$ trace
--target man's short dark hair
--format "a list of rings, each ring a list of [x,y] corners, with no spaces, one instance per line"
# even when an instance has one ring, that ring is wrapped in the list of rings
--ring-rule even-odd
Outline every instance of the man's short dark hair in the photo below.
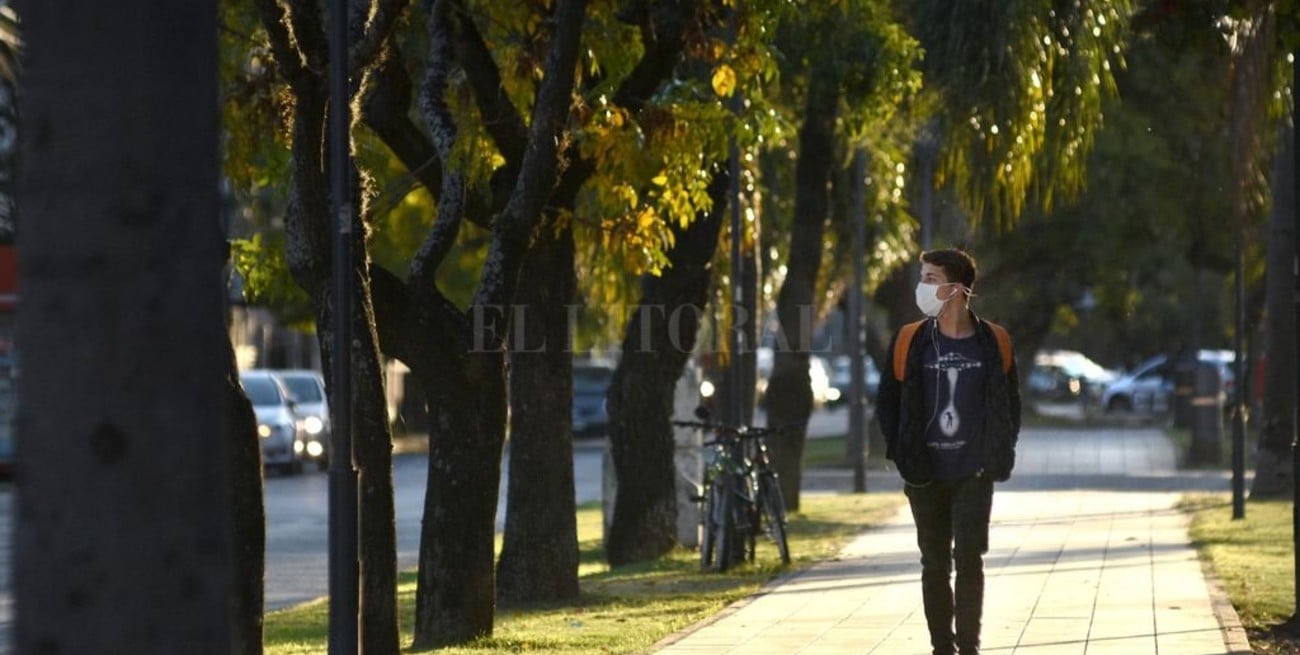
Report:
[[[961,250],[953,248],[925,251],[920,255],[921,262],[942,268],[949,282],[960,282],[968,288],[972,288],[976,278],[977,270],[976,262],[972,256]]]

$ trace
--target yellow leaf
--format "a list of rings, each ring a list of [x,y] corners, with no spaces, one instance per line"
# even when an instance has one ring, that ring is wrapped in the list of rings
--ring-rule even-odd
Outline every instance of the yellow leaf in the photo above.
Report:
[[[668,177],[664,174],[659,174],[651,180],[656,185],[661,187],[666,186],[668,182]]]
[[[654,226],[657,221],[657,216],[650,208],[643,208],[638,214],[638,231],[648,231]]]
[[[712,86],[715,93],[721,97],[729,97],[734,93],[736,86],[736,75],[734,71],[730,66],[723,64],[715,69],[712,76]]]

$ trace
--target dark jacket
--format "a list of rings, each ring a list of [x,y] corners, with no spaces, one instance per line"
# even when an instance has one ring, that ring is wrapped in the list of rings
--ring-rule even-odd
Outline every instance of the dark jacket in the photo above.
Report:
[[[901,382],[894,377],[893,364],[898,335],[893,336],[885,362],[888,369],[881,375],[876,412],[887,445],[886,458],[894,462],[904,480],[910,484],[921,485],[932,481],[930,454],[925,442],[922,378],[922,348],[930,346],[935,338],[936,322],[928,319],[916,332],[910,345],[904,376]],[[995,481],[1006,481],[1012,472],[1021,418],[1021,403],[1017,370],[1013,360],[1009,370],[1004,369],[996,338],[987,322],[979,318],[972,312],[984,367],[988,371],[986,387],[982,460],[983,474]]]

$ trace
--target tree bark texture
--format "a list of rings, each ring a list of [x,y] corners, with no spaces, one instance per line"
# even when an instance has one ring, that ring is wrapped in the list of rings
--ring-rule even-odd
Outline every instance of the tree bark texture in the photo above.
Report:
[[[239,380],[233,346],[228,336],[223,334],[218,348],[223,351],[227,366],[223,391],[226,402],[225,444],[229,452],[229,480],[230,504],[233,514],[233,598],[232,651],[233,655],[260,655],[263,651],[264,601],[266,535],[262,455],[255,414]]]
[[[1290,497],[1295,483],[1292,459],[1296,394],[1295,347],[1296,319],[1294,305],[1295,286],[1293,268],[1296,239],[1294,218],[1296,209],[1295,176],[1295,146],[1292,132],[1288,128],[1282,135],[1273,177],[1273,203],[1267,251],[1265,338],[1266,346],[1264,394],[1256,469],[1251,491],[1252,497]],[[1239,381],[1237,387],[1239,392],[1248,386]]]
[[[353,367],[353,387],[348,394],[353,405],[353,453],[330,456],[350,456],[358,469],[359,518],[358,527],[361,649],[369,654],[397,653],[399,648],[396,600],[396,547],[391,466],[391,443],[368,276],[369,263],[360,216],[353,211],[353,336],[351,352],[342,357],[333,348],[334,305],[332,301],[330,193],[326,172],[328,153],[325,124],[329,89],[322,75],[327,67],[317,60],[326,51],[319,8],[310,2],[290,2],[290,13],[273,0],[258,0],[263,23],[267,30],[278,67],[293,91],[292,158],[292,187],[286,221],[285,257],[296,283],[307,292],[313,303],[329,398],[332,404],[345,402],[342,390],[332,388],[332,368],[346,361]],[[294,23],[293,40],[288,37],[287,22]],[[320,66],[303,66],[300,51],[307,62],[316,61]]]
[[[802,454],[807,432],[806,423],[811,414],[813,401],[809,373],[812,321],[816,313],[814,292],[822,254],[822,241],[830,205],[829,187],[836,149],[834,129],[839,99],[838,81],[829,75],[813,73],[807,93],[804,125],[800,129],[798,161],[796,165],[796,196],[787,275],[778,297],[777,312],[779,327],[772,372],[765,395],[769,427],[792,426],[789,430],[768,440],[769,452],[781,481],[781,488],[788,510],[799,509]]]
[[[494,565],[495,514],[506,416],[505,401],[504,352],[521,269],[545,207],[559,177],[559,147],[569,110],[585,8],[585,0],[558,0],[551,19],[554,27],[518,173],[507,203],[493,224],[493,235],[465,331],[445,326],[459,335],[461,351],[448,351],[461,366],[411,366],[422,388],[429,390],[430,436],[430,469],[421,539],[414,645],[421,648],[460,643],[492,633],[496,589]],[[447,170],[446,136],[454,129],[440,100],[446,81],[447,24],[453,8],[441,0],[430,11],[430,55],[422,106]],[[442,237],[434,233],[429,244],[427,261],[412,262],[413,277],[427,279],[436,266]],[[412,309],[432,317],[430,300],[437,302],[436,288],[412,288],[412,297],[425,299]],[[464,212],[446,192],[439,199],[439,224],[454,218],[443,214],[449,206]],[[454,190],[460,182],[443,180],[444,191]]]
[[[23,168],[17,192],[27,218],[19,242],[23,306],[16,335],[24,361],[20,392],[14,582],[17,616],[16,653],[182,653],[225,655],[232,652],[232,525],[227,447],[213,447],[227,437],[227,351],[223,349],[223,235],[220,230],[216,12],[211,3],[55,3],[34,0],[18,3],[24,29]]]
[[[579,595],[571,402],[557,402],[572,398],[573,375],[569,307],[576,291],[572,231],[567,228],[554,238],[541,238],[524,263],[512,330],[509,377],[511,416],[507,510],[502,551],[498,563],[497,588],[500,601],[534,602],[573,599]]]
[[[654,559],[668,552],[676,545],[676,473],[674,461],[675,446],[672,427],[674,388],[693,349],[706,304],[712,275],[710,267],[727,207],[724,196],[730,180],[725,172],[715,172],[709,190],[714,205],[683,230],[674,224],[676,245],[669,253],[670,265],[660,277],[643,277],[641,301],[626,328],[621,357],[607,393],[612,453],[618,485],[612,522],[605,546],[609,563],[615,566]]]
[[[495,522],[506,414],[504,358],[498,349],[468,354],[468,363],[459,371],[430,365],[411,368],[420,384],[430,395],[429,473],[421,533],[413,647],[421,649],[460,643],[492,634],[495,605]]]
[[[358,519],[359,589],[362,653],[397,653],[400,649],[396,591],[397,584],[396,527],[392,470],[392,443],[384,385],[385,373],[378,347],[374,314],[369,292],[369,280],[360,278],[354,287],[352,345],[353,462],[357,471]],[[340,357],[327,358],[326,370],[342,361]],[[364,262],[354,272],[355,277],[362,278]],[[331,330],[322,333],[322,340],[334,337]],[[332,313],[317,320],[333,319]]]

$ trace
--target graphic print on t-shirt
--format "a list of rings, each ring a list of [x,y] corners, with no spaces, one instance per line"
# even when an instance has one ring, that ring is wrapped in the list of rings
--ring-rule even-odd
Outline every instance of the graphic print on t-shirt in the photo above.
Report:
[[[943,352],[935,361],[926,362],[925,368],[937,373],[936,378],[939,383],[935,385],[934,403],[938,405],[933,424],[946,439],[936,442],[932,441],[931,445],[940,449],[955,449],[964,446],[964,440],[956,438],[962,426],[962,414],[958,399],[969,395],[963,385],[963,381],[967,387],[976,382],[974,374],[978,373],[982,362],[961,352]]]
[[[923,371],[922,378],[923,404],[926,419],[925,440],[930,453],[936,479],[955,479],[975,473],[981,465],[979,442],[983,428],[987,370],[983,365],[980,343],[977,337],[952,339],[937,334],[934,341],[926,345],[922,358]]]

